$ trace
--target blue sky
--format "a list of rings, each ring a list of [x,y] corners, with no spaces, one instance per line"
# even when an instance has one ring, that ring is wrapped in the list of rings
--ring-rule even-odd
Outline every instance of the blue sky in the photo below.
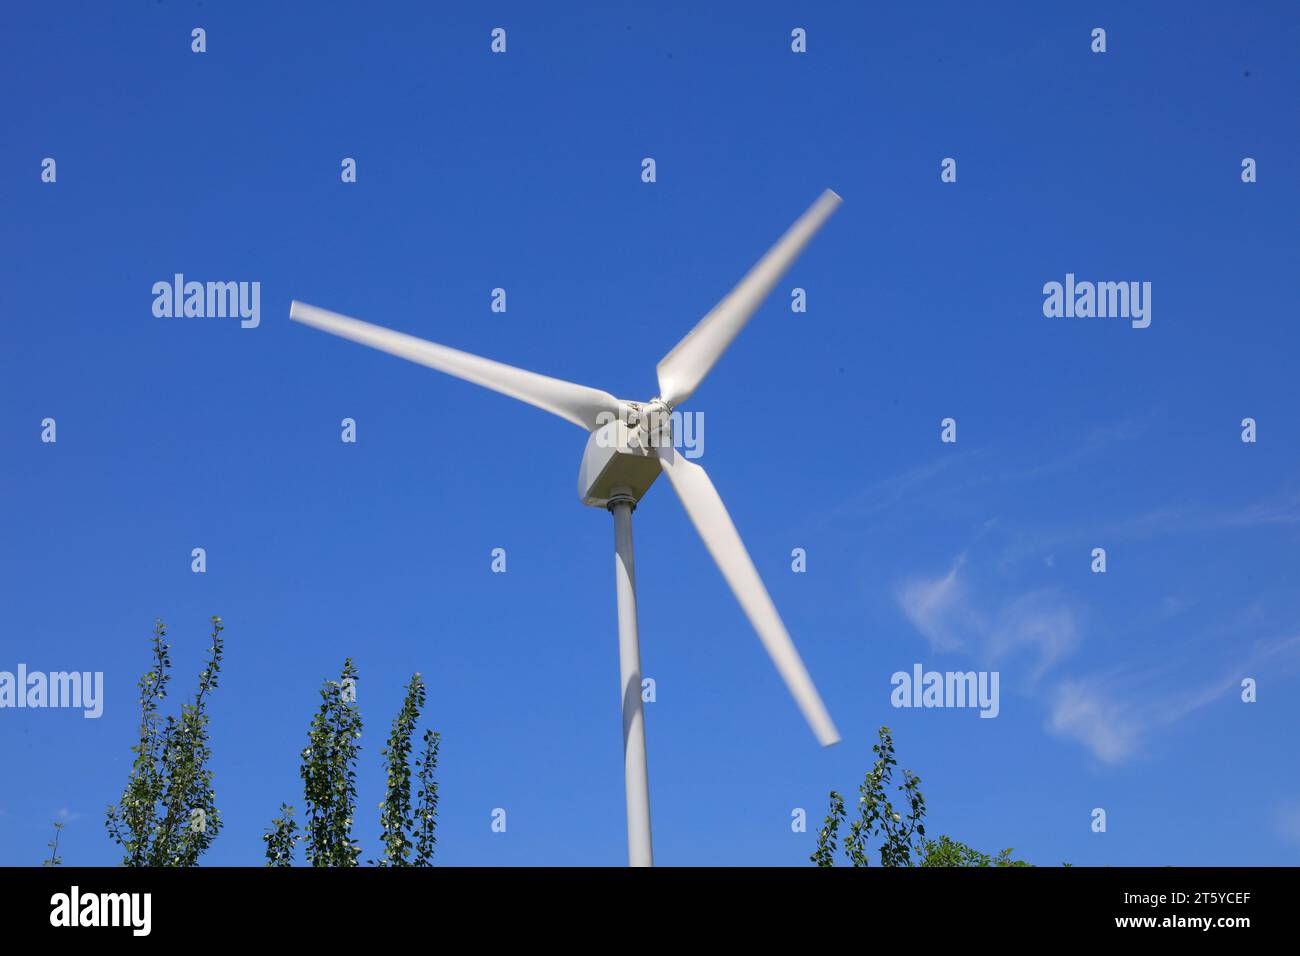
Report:
[[[663,864],[804,864],[814,836],[790,832],[793,807],[820,821],[829,788],[856,793],[878,725],[894,727],[902,764],[922,775],[932,831],[1048,864],[1289,864],[1300,856],[1300,587],[1300,429],[1295,398],[1300,13],[1290,4],[900,6],[611,4],[580,12],[533,4],[387,8],[163,3],[26,5],[3,14],[0,252],[1,669],[104,671],[105,714],[0,709],[0,864],[34,864],[60,815],[66,863],[116,863],[102,813],[125,785],[152,619],[171,626],[178,692],[198,674],[211,613],[226,619],[227,663],[211,715],[222,832],[206,863],[260,864],[262,832],[282,800],[302,806],[298,759],[321,681],[354,656],[366,725],[358,834],[368,856],[378,848],[379,748],[412,670],[429,682],[428,723],[444,733],[439,861],[448,864],[620,864],[626,859],[611,519],[575,500],[583,433],[533,408],[287,321],[294,298],[637,400],[655,395],[654,365],[826,186],[846,201],[688,405],[704,413],[707,466],[845,738],[829,751],[818,748],[665,481],[635,514],[643,670],[658,683],[647,719],[656,861]],[[1000,672],[1001,713],[890,707],[890,675],[913,667]],[[1042,286],[1065,277],[1152,282],[1152,323],[1044,317]],[[153,316],[151,286],[179,272],[192,279],[261,282],[261,323]],[[495,26],[509,31],[505,56],[487,49]],[[357,159],[358,183],[340,183],[341,158]],[[1240,182],[1242,157],[1258,160],[1258,183]],[[493,287],[508,290],[507,314],[488,310]],[[189,52],[194,26],[207,29],[208,53]],[[1241,678],[1258,680],[1258,703],[1240,701]],[[808,312],[789,311],[794,286],[808,289]],[[940,443],[942,418],[957,419],[957,444]],[[1092,548],[1107,548],[1107,573],[1090,573]],[[792,28],[807,29],[808,53],[790,52]],[[358,421],[356,445],[339,441],[342,418]],[[942,158],[957,159],[958,182],[940,183]],[[43,418],[57,419],[57,444],[39,441]],[[207,549],[207,573],[190,572],[193,547]],[[507,833],[490,832],[494,807],[508,810]],[[495,547],[507,548],[507,574],[488,568]],[[1095,26],[1107,29],[1107,53],[1089,51]],[[39,181],[45,156],[57,159],[57,183]],[[1257,443],[1239,440],[1245,416],[1258,421]],[[794,547],[807,549],[807,573],[790,572]],[[1090,831],[1094,807],[1108,811],[1107,833]],[[645,156],[657,160],[657,183],[640,182]]]

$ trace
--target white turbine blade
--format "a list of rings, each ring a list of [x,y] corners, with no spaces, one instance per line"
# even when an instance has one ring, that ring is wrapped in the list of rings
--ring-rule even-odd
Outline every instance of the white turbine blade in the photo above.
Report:
[[[539,407],[590,431],[597,427],[600,413],[609,412],[617,416],[620,406],[618,400],[606,392],[523,370],[293,300],[290,312],[291,319],[330,333],[415,362]]]
[[[704,469],[677,454],[674,448],[666,447],[659,450],[661,466],[682,502],[687,513],[765,647],[816,737],[824,747],[837,743],[840,737],[719,495]]]
[[[657,370],[661,398],[675,406],[689,398],[811,239],[842,202],[841,197],[828,188],[804,213],[734,288],[658,363]]]

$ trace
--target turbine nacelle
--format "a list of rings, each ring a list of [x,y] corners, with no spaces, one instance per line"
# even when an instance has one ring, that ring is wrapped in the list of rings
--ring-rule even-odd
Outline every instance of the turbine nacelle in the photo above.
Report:
[[[671,408],[658,398],[646,403],[620,401],[620,414],[602,413],[603,424],[599,424],[589,436],[578,476],[578,495],[583,504],[591,507],[606,508],[615,494],[638,502],[662,471],[658,458],[658,449],[672,446]]]

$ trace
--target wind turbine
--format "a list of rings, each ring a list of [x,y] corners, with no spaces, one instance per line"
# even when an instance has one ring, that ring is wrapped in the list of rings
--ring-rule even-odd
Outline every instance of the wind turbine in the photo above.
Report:
[[[610,510],[615,524],[616,577],[629,857],[630,866],[652,866],[651,836],[631,517],[636,505],[662,471],[666,476],[821,745],[828,746],[840,740],[836,729],[716,489],[703,468],[678,454],[672,444],[671,413],[693,393],[814,235],[843,201],[835,192],[826,189],[744,277],[656,366],[660,395],[645,403],[617,399],[606,392],[519,369],[296,301],[291,304],[290,319],[458,377],[549,411],[590,432],[579,474],[578,492],[583,504]]]

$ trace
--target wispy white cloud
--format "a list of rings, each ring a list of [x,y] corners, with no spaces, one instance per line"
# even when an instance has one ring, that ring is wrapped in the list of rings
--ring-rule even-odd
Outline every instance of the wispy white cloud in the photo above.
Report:
[[[890,517],[906,510],[898,507],[906,502],[922,499],[932,503],[937,496],[945,500],[970,498],[983,488],[1037,482],[1054,475],[1072,472],[1084,463],[1098,458],[1117,444],[1137,439],[1155,423],[1155,419],[1149,415],[1093,428],[1068,450],[1049,459],[1018,465],[1016,452],[1004,453],[993,447],[961,448],[950,447],[928,462],[876,480],[831,506],[808,522],[810,530],[820,530],[828,525]]]
[[[1288,525],[1300,523],[1300,491],[1287,497],[1283,497],[1247,506],[1237,511],[1227,513],[1221,517],[1220,524],[1224,527],[1234,528],[1276,525]]]
[[[1224,669],[1217,680],[1188,680],[1186,667],[1174,663],[1151,668],[1060,679],[1052,685],[1043,682],[1084,641],[1080,612],[1054,589],[1035,589],[1004,599],[989,599],[967,580],[970,574],[965,552],[940,576],[911,578],[894,591],[898,607],[935,653],[961,652],[993,666],[1023,666],[1028,691],[1047,700],[1046,729],[1054,735],[1080,743],[1099,761],[1112,765],[1134,756],[1153,731],[1166,727],[1240,689],[1241,679],[1265,665],[1300,662],[1300,636],[1258,644],[1251,652]],[[1182,611],[1184,602],[1165,598],[1161,611],[1166,615]]]
[[[958,581],[958,572],[965,559],[962,554],[947,574],[937,579],[915,578],[903,584],[897,591],[897,601],[902,611],[918,632],[927,639],[935,651],[950,651],[966,646],[977,627],[962,584]]]
[[[1026,655],[1030,658],[1029,673],[1035,681],[1072,651],[1079,641],[1078,613],[1053,589],[1032,590],[990,608],[980,607],[964,577],[965,554],[959,556],[946,574],[937,578],[912,578],[896,590],[897,604],[914,628],[927,639],[935,653],[963,650],[980,659],[995,663]]]
[[[832,524],[840,525],[847,521],[864,519],[892,512],[902,503],[922,491],[946,473],[975,465],[986,455],[988,451],[976,451],[947,454],[901,473],[875,480],[870,484],[811,519],[808,526],[814,531]]]
[[[911,510],[903,507],[909,502],[964,501],[980,500],[982,489],[1014,487],[1076,472],[1083,465],[1095,466],[1119,446],[1135,442],[1160,423],[1160,416],[1149,414],[1092,428],[1067,450],[1046,460],[1023,464],[1014,451],[1003,453],[994,447],[949,450],[925,463],[877,480],[810,521],[815,531],[829,524],[860,523],[878,519],[867,526],[879,532],[881,524],[894,524]],[[1002,566],[1007,569],[1029,559],[1053,567],[1057,552],[1073,553],[1102,539],[1108,542],[1151,540],[1208,533],[1273,528],[1288,529],[1300,524],[1300,489],[1291,483],[1262,499],[1226,508],[1186,499],[1123,515],[1087,515],[1014,534],[1001,553]]]
[[[1075,739],[1086,746],[1098,759],[1108,763],[1117,762],[1131,755],[1136,750],[1142,722],[1123,701],[1114,699],[1102,688],[1087,682],[1069,680],[1062,683],[1056,689],[1047,726],[1051,733]]]
[[[1103,763],[1117,763],[1134,755],[1145,738],[1158,729],[1172,725],[1240,689],[1242,679],[1268,664],[1294,664],[1300,657],[1300,635],[1260,644],[1247,656],[1225,670],[1220,678],[1188,687],[1185,681],[1176,687],[1165,672],[1149,671],[1125,674],[1111,674],[1063,681],[1053,689],[1046,729],[1059,736],[1078,741]]]
[[[1155,507],[1122,513],[1052,514],[1045,523],[1028,527],[984,517],[1016,504],[980,496],[980,486],[1004,486],[1001,492],[1094,465],[1118,446],[1140,439],[1155,422],[1147,417],[1098,428],[1060,454],[1016,468],[1014,454],[996,458],[987,447],[942,459],[877,483],[852,505],[861,517],[872,513],[881,523],[909,521],[914,511],[897,506],[913,502],[957,502],[956,515],[982,521],[981,529],[943,573],[908,577],[892,589],[896,605],[934,653],[959,653],[1002,671],[1044,706],[1046,732],[1080,744],[1102,763],[1112,764],[1134,757],[1156,733],[1239,690],[1242,677],[1300,664],[1300,636],[1258,645],[1253,653],[1240,650],[1242,636],[1287,633],[1295,626],[1293,591],[1288,581],[1268,579],[1269,591],[1252,586],[1230,592],[1242,602],[1234,616],[1219,598],[1229,592],[1188,578],[1154,592],[1119,616],[1111,606],[1098,612],[1108,623],[1101,642],[1111,661],[1143,662],[1103,674],[1068,664],[1085,639],[1085,607],[1046,583],[1069,582],[1099,541],[1111,547],[1197,535],[1220,537],[1253,532],[1293,535],[1300,524],[1300,493],[1294,484],[1278,487],[1273,495],[1226,505],[1163,497]],[[1129,641],[1177,626],[1181,654],[1159,658]],[[986,534],[995,540],[977,545]]]
[[[1274,828],[1278,835],[1286,841],[1300,845],[1300,801],[1294,801],[1282,804],[1275,808],[1274,815]]]
[[[1078,614],[1054,589],[1040,589],[1022,595],[1006,603],[999,612],[996,625],[988,637],[988,650],[995,660],[1007,658],[1020,650],[1032,654],[1031,675],[1035,681],[1071,653],[1080,641]]]

